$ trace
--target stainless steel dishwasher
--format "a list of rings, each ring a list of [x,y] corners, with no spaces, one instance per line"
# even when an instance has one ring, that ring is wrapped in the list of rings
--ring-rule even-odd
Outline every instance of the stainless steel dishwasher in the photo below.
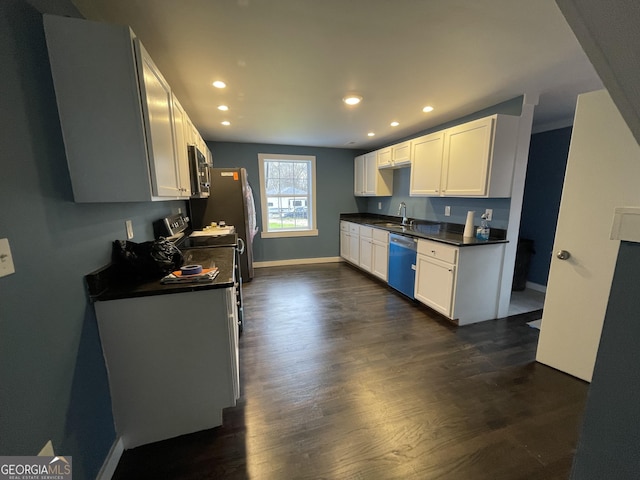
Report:
[[[410,298],[414,300],[414,292],[416,261],[417,240],[412,237],[391,233],[389,236],[389,253],[388,276],[388,282],[390,286]]]

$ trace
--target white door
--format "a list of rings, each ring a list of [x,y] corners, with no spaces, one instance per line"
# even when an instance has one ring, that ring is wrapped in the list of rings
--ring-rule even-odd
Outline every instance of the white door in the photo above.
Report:
[[[587,381],[591,381],[618,251],[619,241],[609,240],[614,207],[640,204],[640,148],[605,90],[581,95],[578,100],[557,227],[537,354],[538,361]],[[557,253],[562,250],[571,255],[566,261],[558,258]]]

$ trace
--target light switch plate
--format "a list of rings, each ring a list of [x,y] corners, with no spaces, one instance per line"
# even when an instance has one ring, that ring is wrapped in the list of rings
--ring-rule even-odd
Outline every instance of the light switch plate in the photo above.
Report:
[[[451,214],[451,207],[449,206],[445,206],[445,216],[450,216]]]
[[[15,273],[15,270],[11,252],[9,242],[7,238],[2,238],[4,239],[0,239],[0,277],[2,277]]]
[[[134,237],[133,229],[131,220],[126,220],[125,225],[126,223],[126,227],[127,239],[130,240]]]

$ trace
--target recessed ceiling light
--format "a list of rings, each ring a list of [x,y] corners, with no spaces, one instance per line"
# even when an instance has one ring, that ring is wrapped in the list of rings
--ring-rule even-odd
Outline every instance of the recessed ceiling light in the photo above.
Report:
[[[433,111],[435,109],[431,106],[426,106],[421,110],[426,113]]]
[[[226,87],[226,83],[222,81],[215,81],[211,84],[215,87],[218,88],[224,88]]]
[[[348,95],[343,98],[343,102],[347,104],[348,105],[356,105],[360,103],[362,101],[363,97],[359,95]]]
[[[228,121],[222,121],[221,124],[225,126],[228,126],[232,124]]]
[[[218,110],[224,111],[228,111],[229,109],[229,107],[225,105],[220,105],[216,108],[218,108]]]
[[[370,138],[371,137],[375,136],[375,133],[374,132],[370,132],[367,134]]]
[[[395,121],[394,121],[390,123],[390,126],[395,127],[399,125],[399,122]]]

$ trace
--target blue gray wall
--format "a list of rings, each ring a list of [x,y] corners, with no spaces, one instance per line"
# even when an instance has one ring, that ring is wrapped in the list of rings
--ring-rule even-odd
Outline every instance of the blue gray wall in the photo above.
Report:
[[[36,455],[50,438],[57,454],[73,456],[74,480],[94,479],[115,439],[107,378],[93,308],[87,297],[83,276],[109,262],[112,240],[125,238],[125,219],[133,220],[135,242],[152,239],[151,222],[186,204],[181,202],[126,204],[73,204],[40,12],[24,0],[1,0],[0,5],[0,63],[2,67],[2,93],[0,97],[0,150],[1,154],[0,195],[0,238],[9,238],[16,274],[0,278],[0,455]],[[79,16],[69,0],[51,0],[37,3],[48,13]]]
[[[215,167],[243,167],[247,169],[248,178],[254,192],[259,228],[262,221],[259,184],[258,153],[265,153],[299,155],[314,155],[316,159],[316,176],[317,226],[319,233],[318,237],[261,238],[259,232],[254,241],[254,261],[273,261],[290,259],[326,257],[335,257],[339,255],[339,213],[350,213],[358,211],[353,192],[353,177],[354,173],[353,158],[360,152],[345,149],[237,143],[225,142],[207,142],[213,154]]]
[[[493,219],[490,225],[496,228],[506,229],[508,223],[510,199],[441,198],[437,197],[409,197],[410,168],[394,170],[393,197],[365,197],[358,199],[358,204],[361,212],[378,213],[389,215],[397,215],[400,202],[404,201],[407,206],[407,214],[410,218],[464,224],[469,210],[476,211],[476,224],[479,224],[480,215],[488,208],[493,209]],[[522,111],[522,96],[510,100],[464,117],[415,134],[402,139],[395,143],[424,135],[466,122],[494,114],[502,114],[519,116]],[[445,206],[451,206],[451,217],[444,216]]]
[[[520,231],[520,237],[533,240],[535,253],[531,258],[530,270],[527,279],[531,282],[541,285],[547,285],[554,239],[571,137],[572,128],[568,127],[533,135],[531,140],[523,203]]]
[[[640,244],[621,242],[592,380],[585,410],[584,420],[571,475],[572,480],[598,480],[605,479],[628,480],[637,479],[640,471],[640,454],[638,448],[640,441],[639,425],[640,421],[640,350],[637,343],[640,336],[640,323],[637,316],[640,311],[640,297],[637,292],[640,281]]]

